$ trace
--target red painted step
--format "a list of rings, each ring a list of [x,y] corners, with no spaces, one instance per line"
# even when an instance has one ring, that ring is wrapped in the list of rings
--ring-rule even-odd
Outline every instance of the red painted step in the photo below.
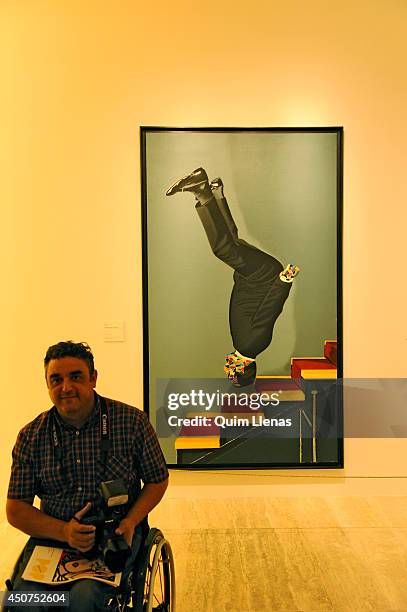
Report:
[[[214,423],[212,419],[208,419],[208,424],[205,426],[199,426],[183,425],[179,433],[179,437],[195,437],[220,436],[220,427]]]
[[[260,393],[268,391],[294,391],[298,390],[298,386],[292,378],[278,378],[264,377],[260,377],[256,379],[255,385],[256,391]]]
[[[287,377],[280,377],[282,378],[261,376],[256,379],[256,389],[258,393],[265,394],[269,396],[273,395],[278,397],[279,402],[283,402],[304,401],[305,397],[299,380]]]
[[[335,368],[332,362],[325,358],[293,358],[291,361],[291,374],[292,378],[301,378],[301,370],[334,370]]]
[[[179,436],[175,439],[175,447],[178,451],[188,449],[209,449],[220,448],[221,444],[220,435],[220,427],[213,422],[212,419],[207,419],[206,425],[193,426],[184,424],[181,429]]]
[[[251,413],[250,395],[254,395],[254,400],[258,399],[258,392],[252,393],[254,392],[249,393],[245,392],[245,388],[243,387],[240,389],[236,389],[236,391],[229,394],[229,398],[224,401],[220,408],[220,413],[231,414],[237,414],[235,415]],[[237,394],[235,399],[234,394]],[[211,412],[208,412],[209,417]]]
[[[324,354],[325,358],[329,360],[330,362],[336,366],[337,366],[337,341],[325,341],[324,346]]]

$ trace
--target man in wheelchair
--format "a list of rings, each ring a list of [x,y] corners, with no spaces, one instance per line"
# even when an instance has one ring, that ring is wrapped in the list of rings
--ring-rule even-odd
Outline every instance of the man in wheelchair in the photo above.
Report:
[[[13,452],[13,460],[7,500],[7,516],[10,524],[31,536],[23,552],[22,559],[13,582],[13,589],[21,591],[42,591],[53,588],[39,582],[23,580],[21,576],[35,545],[70,547],[88,555],[96,546],[103,554],[103,546],[100,542],[100,521],[105,525],[106,515],[112,516],[111,505],[118,506],[112,531],[104,533],[104,539],[112,540],[115,559],[124,565],[121,583],[125,583],[140,546],[143,522],[149,513],[160,501],[168,485],[168,471],[155,433],[145,413],[118,401],[101,397],[95,391],[97,375],[91,350],[87,344],[67,341],[49,347],[44,360],[46,384],[54,407],[42,413],[20,430]],[[78,612],[106,610],[106,605],[114,590],[112,586],[90,579],[83,579],[70,583],[70,609]],[[35,495],[41,499],[40,510],[33,506]]]

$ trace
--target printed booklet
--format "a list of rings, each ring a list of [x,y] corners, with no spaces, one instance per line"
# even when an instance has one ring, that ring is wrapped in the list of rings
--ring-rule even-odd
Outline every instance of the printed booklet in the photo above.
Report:
[[[80,552],[74,550],[43,546],[36,546],[22,575],[23,579],[39,582],[55,586],[64,584],[76,580],[85,578],[100,581],[116,587],[120,585],[121,573],[112,573],[100,558],[92,559],[85,559]]]

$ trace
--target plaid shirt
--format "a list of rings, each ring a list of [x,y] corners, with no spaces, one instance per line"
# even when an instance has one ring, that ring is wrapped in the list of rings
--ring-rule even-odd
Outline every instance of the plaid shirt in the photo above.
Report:
[[[122,478],[128,487],[130,504],[134,503],[141,489],[140,478],[145,484],[163,482],[168,476],[168,470],[155,433],[145,413],[115,400],[105,399],[109,412],[110,438],[110,449],[105,467],[101,459],[100,423],[100,401],[96,402],[95,410],[86,423],[79,429],[65,423],[60,417],[55,407],[41,414],[21,430],[13,450],[13,460],[8,495],[10,499],[32,501],[36,494],[41,500],[41,508],[46,514],[67,521],[88,502],[100,499],[99,486],[102,481]],[[55,445],[53,436],[54,424],[59,438],[59,446]]]

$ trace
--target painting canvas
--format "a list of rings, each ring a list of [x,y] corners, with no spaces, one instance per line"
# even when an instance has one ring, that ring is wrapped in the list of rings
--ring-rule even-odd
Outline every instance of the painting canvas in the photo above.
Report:
[[[144,361],[144,406],[157,433],[169,465],[182,468],[293,467],[339,467],[343,466],[342,437],[342,334],[341,301],[342,128],[177,128],[141,127],[142,184]]]

